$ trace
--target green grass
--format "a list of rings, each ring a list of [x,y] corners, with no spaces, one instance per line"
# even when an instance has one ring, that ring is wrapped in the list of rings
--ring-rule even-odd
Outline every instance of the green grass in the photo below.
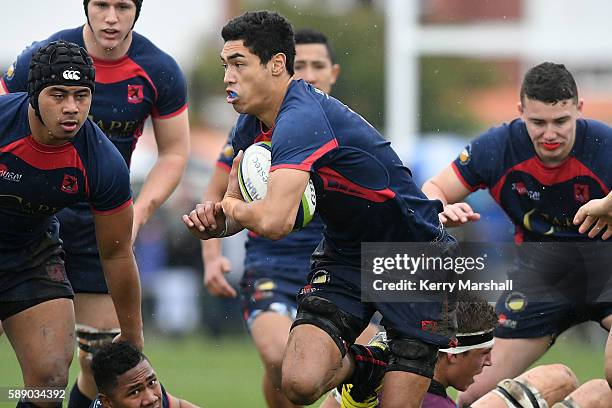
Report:
[[[241,337],[212,339],[205,337],[195,336],[174,340],[148,336],[145,352],[151,361],[166,389],[174,395],[206,407],[264,407],[265,403],[261,394],[260,380],[263,370],[255,349],[249,338]],[[22,383],[20,369],[6,336],[1,336],[0,341],[0,387],[18,387]],[[76,377],[78,364],[75,357],[71,368],[69,385],[73,384]],[[0,408],[16,405],[0,402]]]
[[[174,395],[191,401],[205,407],[266,407],[261,392],[261,377],[263,370],[252,342],[246,337],[235,337],[214,339],[202,336],[192,336],[176,340],[147,335],[146,352],[166,388]],[[586,342],[577,340],[575,335],[563,335],[554,347],[538,363],[548,363],[561,362],[571,367],[582,382],[603,376],[603,337],[598,335],[595,339]],[[0,388],[22,385],[19,367],[6,337],[2,336],[0,340]],[[76,359],[72,366],[70,385],[74,382],[77,364]],[[14,403],[0,402],[0,407],[16,406]]]

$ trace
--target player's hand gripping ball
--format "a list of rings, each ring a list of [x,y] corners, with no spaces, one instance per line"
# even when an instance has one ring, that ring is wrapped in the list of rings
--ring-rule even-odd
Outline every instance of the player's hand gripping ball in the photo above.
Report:
[[[267,186],[271,161],[271,142],[258,142],[248,147],[244,152],[238,168],[238,177],[241,194],[246,202],[250,202],[264,198],[267,192]],[[314,185],[311,178],[310,179],[303,194],[294,225],[294,230],[300,229],[307,225],[312,219],[316,208],[316,195]]]

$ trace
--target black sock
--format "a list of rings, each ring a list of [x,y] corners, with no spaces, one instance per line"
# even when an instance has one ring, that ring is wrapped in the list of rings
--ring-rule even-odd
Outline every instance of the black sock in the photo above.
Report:
[[[354,344],[349,347],[349,351],[352,355],[355,363],[355,369],[351,377],[345,382],[349,383],[356,384],[368,383],[377,372],[385,373],[388,360],[388,351],[384,351],[376,347],[366,346]]]
[[[76,381],[71,390],[68,404],[68,408],[89,408],[93,401],[91,400],[80,391]]]

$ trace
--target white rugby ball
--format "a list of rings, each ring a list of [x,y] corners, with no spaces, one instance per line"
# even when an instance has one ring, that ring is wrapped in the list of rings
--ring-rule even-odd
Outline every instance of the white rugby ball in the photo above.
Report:
[[[258,142],[248,147],[244,152],[238,168],[238,175],[240,191],[245,201],[250,202],[263,199],[267,192],[267,188],[270,166],[271,168],[271,142]],[[314,215],[316,207],[316,193],[312,179],[310,179],[302,196],[301,204],[298,210],[294,226],[294,230],[300,229],[309,223],[312,219]]]
[[[244,151],[243,156],[239,164],[238,175],[240,190],[245,201],[250,202],[264,198],[267,192],[267,186],[269,174],[269,170],[271,165],[271,144],[268,142],[259,142],[250,146]]]

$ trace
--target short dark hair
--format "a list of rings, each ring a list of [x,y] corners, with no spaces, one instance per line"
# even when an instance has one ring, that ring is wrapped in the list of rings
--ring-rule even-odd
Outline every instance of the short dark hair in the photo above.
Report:
[[[117,377],[135,367],[141,362],[147,359],[145,355],[133,345],[127,342],[120,342],[116,343],[112,343],[102,347],[99,351],[94,354],[91,365],[95,382],[100,392],[107,394],[111,394],[117,385]]]
[[[245,46],[254,54],[259,57],[262,65],[268,63],[276,53],[281,53],[285,54],[287,60],[286,65],[287,70],[290,75],[294,75],[295,44],[294,39],[293,28],[287,19],[278,13],[269,11],[257,11],[253,12],[247,12],[231,20],[223,27],[221,35],[224,41],[243,40]]]
[[[136,22],[137,21],[141,11],[142,5],[143,0],[133,0],[131,1],[135,4],[136,10],[135,19],[132,28],[133,29]],[[86,17],[89,25],[88,7],[88,4],[90,0],[84,0],[83,3]]]
[[[487,331],[493,329],[497,324],[498,319],[494,309],[485,299],[472,292],[467,291],[463,291],[458,293],[457,304],[457,322],[459,334],[473,333],[483,331]]]
[[[550,62],[545,62],[530,69],[526,74],[522,84],[520,93],[521,103],[524,103],[524,98],[552,104],[569,99],[572,99],[574,103],[578,103],[578,93],[576,83],[572,75],[563,64],[557,64]]]
[[[327,37],[322,33],[313,29],[308,28],[304,28],[299,30],[295,32],[295,45],[304,44],[323,44],[326,48],[330,59],[333,65],[336,63],[336,55],[334,50]]]

